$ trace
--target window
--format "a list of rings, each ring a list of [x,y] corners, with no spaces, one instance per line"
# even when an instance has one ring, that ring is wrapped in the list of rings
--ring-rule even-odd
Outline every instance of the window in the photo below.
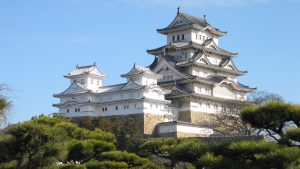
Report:
[[[183,33],[182,36],[182,40],[186,39],[185,38]]]
[[[214,109],[218,109],[218,105],[216,103],[214,106]]]
[[[196,34],[196,39],[198,39],[198,34]]]
[[[173,42],[175,42],[175,36],[172,37]]]
[[[69,109],[67,109],[66,112],[69,113]]]
[[[81,84],[84,84],[85,82],[85,80],[83,79],[81,79]]]
[[[129,109],[129,105],[124,105],[124,109]]]
[[[210,89],[208,88],[206,88],[206,93],[209,94],[210,94]]]
[[[80,108],[77,108],[77,111],[80,112]]]
[[[210,108],[210,103],[206,103],[206,107],[209,108]]]
[[[91,79],[91,84],[93,84],[93,79]]]
[[[102,110],[103,112],[107,111],[107,107],[103,107]]]
[[[180,36],[178,34],[177,36],[177,41],[181,40],[180,39]]]
[[[98,81],[97,79],[97,85],[101,84],[100,83],[99,79]]]
[[[77,108],[75,108],[75,112],[77,112]]]
[[[118,106],[116,106],[115,109],[118,110]]]

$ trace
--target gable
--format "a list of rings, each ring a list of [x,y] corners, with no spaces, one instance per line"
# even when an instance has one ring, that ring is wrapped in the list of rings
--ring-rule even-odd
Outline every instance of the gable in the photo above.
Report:
[[[202,63],[203,64],[210,65],[211,64],[206,55],[203,55],[195,61],[198,63]]]
[[[232,61],[231,59],[227,64],[223,66],[223,68],[235,71],[238,71],[237,67],[236,67]]]
[[[138,84],[131,80],[130,80],[120,89],[123,90],[138,89],[139,89],[143,86],[138,85]]]
[[[72,83],[70,87],[63,92],[62,94],[74,94],[81,93],[89,91],[88,90],[78,84],[79,83],[73,82],[75,83]]]
[[[211,49],[218,50],[219,50],[219,49],[218,45],[213,41],[215,40],[210,39],[210,42],[206,44],[205,43],[205,47],[207,47]]]
[[[133,67],[128,74],[136,74],[140,73],[139,69],[138,71],[135,67]]]
[[[96,66],[95,68],[94,66],[94,69],[90,71],[90,73],[96,75],[103,76],[103,75]]]
[[[171,80],[181,79],[179,78],[186,77],[171,65],[169,65],[171,64],[167,62],[165,58],[161,58],[161,59],[157,65],[154,69],[153,71],[158,74],[162,75],[162,78],[159,79],[159,81],[163,80],[164,78],[164,77],[168,76],[172,76]],[[167,80],[171,78],[169,78],[167,79],[164,80]]]
[[[168,28],[178,26],[185,25],[191,23],[186,19],[184,18],[179,15],[178,14],[175,18],[168,27]]]

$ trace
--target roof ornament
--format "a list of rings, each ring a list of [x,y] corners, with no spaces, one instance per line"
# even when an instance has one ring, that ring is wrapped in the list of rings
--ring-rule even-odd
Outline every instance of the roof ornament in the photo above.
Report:
[[[180,12],[180,4],[177,8],[177,14],[181,13]]]
[[[136,67],[136,63],[134,63],[134,69]]]
[[[94,61],[93,66],[96,66],[96,62],[95,63]]]
[[[206,20],[206,14],[204,14],[204,20]]]
[[[78,68],[79,67],[77,63],[76,68]]]
[[[163,56],[167,55],[166,54],[166,49],[164,49],[163,52]]]

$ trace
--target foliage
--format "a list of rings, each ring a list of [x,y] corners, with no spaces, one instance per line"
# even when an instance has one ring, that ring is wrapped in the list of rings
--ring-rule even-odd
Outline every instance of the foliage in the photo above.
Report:
[[[90,130],[93,130],[100,129],[104,131],[113,133],[116,136],[117,142],[116,144],[118,149],[123,150],[125,150],[131,152],[138,152],[139,148],[139,146],[142,142],[143,138],[143,134],[137,122],[132,118],[125,119],[117,118],[107,119],[103,117],[98,117],[93,119],[90,117],[85,117],[78,119],[72,121],[77,121],[80,127]]]
[[[289,129],[287,133],[286,132],[286,137],[290,139],[295,141],[300,142],[300,128],[292,128],[294,129]]]
[[[93,131],[81,128],[74,124],[70,123],[67,119],[58,117],[48,117],[42,116],[23,123],[13,125],[5,129],[3,134],[0,135],[0,154],[1,168],[22,168],[26,169],[37,168],[76,168],[80,169],[87,168],[119,168],[117,167],[132,168],[136,167],[145,168],[156,168],[155,164],[151,163],[148,159],[142,158],[134,154],[121,151],[117,151],[116,145],[116,139],[114,135],[98,129],[93,130]]]
[[[137,123],[133,118],[130,118],[123,122],[116,128],[115,133],[117,140],[117,147],[122,150],[125,150],[131,152],[137,152],[139,149],[139,145],[142,143],[143,139],[143,134]]]
[[[7,91],[8,89],[6,85],[2,84],[0,84],[0,128],[4,123],[5,121],[6,123],[7,118],[7,114],[10,108],[12,103],[11,102],[7,97],[3,95],[3,92]]]
[[[238,142],[212,144],[208,145],[200,142],[199,140],[193,139],[152,139],[147,141],[140,147],[143,149],[150,155],[166,159],[168,162],[168,168],[177,168],[181,162],[190,163],[190,167],[216,169],[221,168],[225,169],[238,168],[249,168],[261,169],[278,168],[278,169],[297,166],[299,164],[300,156],[300,149],[296,147],[289,147],[269,142],[242,141]]]
[[[283,131],[284,125],[285,127],[286,122],[293,121],[298,125],[299,125],[300,118],[299,114],[300,106],[279,102],[270,102],[260,106],[250,106],[244,109],[241,113],[242,120],[248,123],[254,128],[256,128],[262,130],[262,129],[266,131],[268,135],[278,142],[286,144],[290,143],[288,139]],[[295,136],[296,130],[292,130],[288,135],[291,139],[296,138]],[[277,137],[273,134],[276,134],[280,137]]]

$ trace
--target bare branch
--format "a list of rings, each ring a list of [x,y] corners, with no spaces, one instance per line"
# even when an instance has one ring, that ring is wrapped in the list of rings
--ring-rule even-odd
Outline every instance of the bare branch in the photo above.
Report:
[[[228,102],[222,106],[222,110],[216,115],[215,124],[216,128],[214,130],[224,134],[233,133],[246,134],[250,134],[250,129],[248,125],[241,120],[240,115],[240,110],[246,106],[247,106],[247,103],[243,102]]]

